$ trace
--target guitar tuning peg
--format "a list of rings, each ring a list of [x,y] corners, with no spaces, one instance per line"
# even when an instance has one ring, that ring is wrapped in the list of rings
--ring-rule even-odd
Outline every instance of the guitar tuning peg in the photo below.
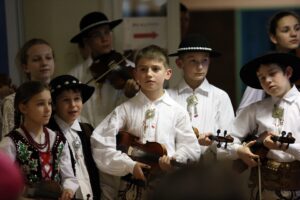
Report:
[[[284,132],[283,130],[281,134],[283,135],[281,136],[283,136],[287,135],[286,134],[285,130]]]

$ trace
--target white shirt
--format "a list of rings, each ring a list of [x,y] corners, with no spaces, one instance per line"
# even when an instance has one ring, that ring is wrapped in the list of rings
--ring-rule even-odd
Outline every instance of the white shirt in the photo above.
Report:
[[[91,81],[88,85],[95,87],[95,91],[91,97],[84,105],[81,113],[82,121],[85,121],[95,127],[118,105],[123,102],[127,99],[124,94],[123,90],[117,90],[107,81],[100,85],[95,83],[95,81]],[[91,72],[89,68],[93,62],[91,56],[82,63],[74,67],[74,68],[68,73],[79,79],[82,83],[86,83],[93,78]]]
[[[140,140],[154,141],[166,146],[168,156],[175,157],[177,161],[184,162],[188,159],[192,160],[198,160],[200,156],[200,149],[189,119],[187,112],[179,105],[165,92],[163,96],[154,102],[150,101],[141,91],[137,95],[119,106],[108,116],[102,122],[94,131],[91,138],[91,141],[94,159],[99,169],[106,173],[117,176],[123,176],[129,173],[133,173],[133,169],[136,162],[131,159],[128,155],[116,150],[116,136],[119,130],[125,130],[134,135],[140,138]],[[155,113],[154,118],[146,119],[145,115],[147,110],[154,109]],[[146,130],[154,129],[150,131]]]
[[[225,129],[229,132],[230,124],[234,118],[234,113],[230,98],[226,92],[212,85],[205,79],[201,85],[193,91],[193,89],[188,86],[186,82],[182,79],[177,86],[168,90],[171,97],[172,98],[186,109],[190,109],[190,114],[193,127],[196,127],[200,133],[208,133],[210,132],[215,135],[218,129],[222,130],[220,137]],[[188,108],[187,98],[194,94],[198,100],[196,107]],[[201,146],[201,152],[203,153],[207,150],[208,146]],[[195,115],[195,108],[197,112]]]
[[[62,187],[66,189],[70,189],[75,193],[78,188],[78,182],[73,172],[71,163],[71,159],[69,151],[68,144],[66,144],[63,149],[61,159],[59,163],[60,165],[60,173],[62,181]],[[10,137],[4,137],[0,144],[0,149],[4,152],[14,161],[15,161],[17,152],[16,147],[13,141]],[[47,129],[49,133],[50,145],[50,149],[54,148],[53,147],[56,136],[56,133],[49,129]],[[29,132],[29,133],[33,138],[36,142],[43,143],[45,142],[45,134],[42,134],[41,141],[39,141],[39,138],[34,138],[33,134]],[[26,140],[26,137],[22,129],[21,130],[20,128],[16,130],[23,135]],[[46,148],[41,151],[47,151],[47,146]]]
[[[67,140],[68,144],[71,149],[73,156],[75,160],[75,164],[76,178],[78,179],[79,185],[80,186],[76,193],[76,197],[78,198],[82,198],[82,199],[86,198],[87,194],[90,194],[90,198],[93,199],[93,195],[92,188],[91,188],[89,176],[86,166],[83,152],[82,145],[77,149],[74,148],[73,142],[76,141],[81,141],[78,135],[77,131],[82,131],[79,123],[76,119],[73,124],[71,126],[66,123],[60,118],[56,115],[55,114],[54,118],[56,122],[65,136]]]
[[[266,96],[264,90],[260,89],[250,88],[252,87],[247,86],[242,97],[242,99],[236,112],[237,115],[242,109],[243,109],[249,105],[258,101],[262,100]]]
[[[300,97],[300,93],[294,85],[291,90],[287,92],[283,98],[279,99],[274,97],[270,97],[258,102],[252,104],[242,110],[235,120],[233,124],[233,133],[236,138],[235,141],[236,144],[232,145],[229,149],[232,157],[237,159],[237,150],[240,146],[241,140],[258,127],[258,135],[266,131],[270,131],[274,133],[278,133],[278,126],[276,126],[276,119],[272,117],[272,113],[275,103],[284,109],[283,119],[283,123],[280,129],[287,132],[291,132],[296,140],[294,144],[290,144],[288,149],[286,151],[276,150],[270,150],[267,155],[267,157],[276,161],[281,162],[290,162],[296,160],[300,160]]]

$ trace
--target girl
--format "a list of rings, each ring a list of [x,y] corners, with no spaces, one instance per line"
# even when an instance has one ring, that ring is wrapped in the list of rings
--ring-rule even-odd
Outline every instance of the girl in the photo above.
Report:
[[[72,198],[78,186],[78,183],[72,171],[69,151],[64,136],[49,129],[43,126],[48,123],[50,118],[52,109],[51,106],[51,96],[48,87],[39,81],[30,81],[23,84],[17,89],[14,102],[15,110],[15,128],[4,138],[0,144],[0,148],[19,164],[23,171],[26,181],[27,192],[23,193],[25,197],[32,197],[29,191],[38,186],[41,182],[48,181],[52,181],[62,184],[63,190],[60,198],[63,200],[67,200]],[[32,198],[37,198],[34,193]]]
[[[74,172],[79,182],[79,188],[76,193],[76,197],[85,199],[88,196],[95,200],[100,199],[100,186],[98,170],[93,159],[90,144],[90,135],[92,134],[93,128],[90,124],[84,123],[80,123],[78,120],[84,103],[90,98],[94,91],[94,88],[85,84],[80,83],[79,80],[72,76],[68,75],[64,75],[54,78],[50,83],[51,93],[54,104],[55,115],[50,120],[48,127],[54,130],[64,134],[71,150],[71,159]]]
[[[46,84],[49,83],[54,72],[54,54],[52,49],[48,42],[42,39],[38,39],[34,38],[26,42],[20,50],[17,56],[17,61],[24,72],[28,80],[40,81]],[[14,126],[14,101],[15,93],[6,97],[3,101],[3,121],[2,134],[4,135],[11,131]]]
[[[300,17],[296,13],[289,11],[283,11],[274,15],[270,20],[268,28],[269,37],[272,44],[272,50],[283,53],[287,53],[298,54],[299,50],[300,40]],[[237,111],[238,114],[242,109],[254,102],[261,100],[265,97],[265,92],[262,90],[252,88],[248,86],[245,91],[242,98],[241,102]],[[299,83],[296,81],[296,86],[298,87]]]

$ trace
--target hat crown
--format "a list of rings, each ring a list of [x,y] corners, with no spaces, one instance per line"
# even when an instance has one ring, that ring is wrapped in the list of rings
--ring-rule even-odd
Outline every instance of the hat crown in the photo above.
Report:
[[[103,21],[104,22],[108,22],[108,19],[106,15],[100,12],[94,12],[90,13],[86,15],[81,19],[80,24],[80,30],[82,30],[89,26],[93,24],[98,23]]]
[[[209,43],[207,39],[202,36],[194,35],[192,35],[187,37],[182,40],[179,46],[179,49],[183,48],[194,47],[202,47],[211,48]]]
[[[74,86],[80,84],[80,81],[76,78],[70,75],[62,75],[57,77],[52,80],[51,79],[50,86],[51,90],[52,88],[52,92],[56,90],[56,89],[60,89],[65,87],[68,86],[72,86],[72,85]]]

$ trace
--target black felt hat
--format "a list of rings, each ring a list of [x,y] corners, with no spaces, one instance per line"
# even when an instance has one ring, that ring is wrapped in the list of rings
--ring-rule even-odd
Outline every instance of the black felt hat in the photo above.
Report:
[[[211,57],[217,57],[221,55],[221,54],[213,49],[206,38],[200,35],[189,35],[183,39],[180,44],[178,48],[176,53],[169,54],[169,56],[177,56],[184,53],[191,52],[207,52],[209,53]]]
[[[82,101],[83,103],[87,101],[92,95],[95,89],[95,88],[86,84],[81,83],[78,79],[70,75],[61,75],[51,80],[50,85],[52,99],[55,101],[55,100],[58,95],[61,92],[68,89],[78,89],[81,91]]]
[[[80,32],[73,37],[70,41],[72,43],[78,43],[81,39],[83,34],[84,34],[91,29],[97,26],[102,25],[109,25],[109,26],[111,30],[116,26],[120,24],[120,23],[124,20],[120,19],[109,21],[106,15],[101,12],[91,12],[83,17],[80,22],[79,29],[80,27]]]
[[[256,73],[261,64],[269,64],[274,63],[279,64],[279,65],[284,67],[289,66],[293,68],[293,73],[290,79],[292,83],[296,81],[300,78],[300,58],[299,58],[292,54],[288,53],[269,53],[262,56],[256,58],[250,61],[243,66],[240,71],[240,76],[243,82],[247,85],[253,88],[260,89],[262,89]]]

